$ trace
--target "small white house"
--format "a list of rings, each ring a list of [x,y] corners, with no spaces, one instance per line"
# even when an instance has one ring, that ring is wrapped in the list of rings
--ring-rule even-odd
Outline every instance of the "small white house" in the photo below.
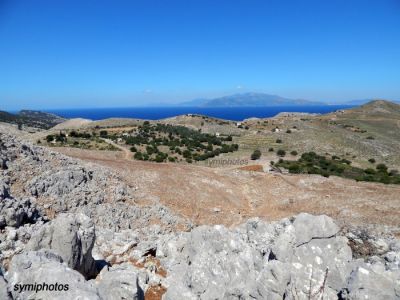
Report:
[[[218,133],[217,131],[215,135],[217,136],[215,137],[217,137],[221,136],[220,135],[219,131]]]

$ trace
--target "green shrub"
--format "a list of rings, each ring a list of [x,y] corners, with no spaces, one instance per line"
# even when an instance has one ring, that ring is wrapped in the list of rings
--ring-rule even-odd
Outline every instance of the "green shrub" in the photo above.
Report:
[[[370,175],[376,174],[376,171],[375,170],[371,168],[367,168],[367,170],[366,168],[364,172],[367,174],[372,174]]]
[[[385,172],[389,169],[388,168],[385,164],[381,163],[377,165],[376,168],[376,169],[381,172]]]
[[[277,139],[276,142],[276,143],[281,144],[282,142],[282,140],[281,139]]]
[[[294,164],[290,165],[288,169],[289,170],[289,174],[290,173],[296,174],[301,173],[301,168],[299,164]]]
[[[280,149],[277,151],[277,155],[281,157],[283,157],[287,154],[286,153],[284,150]]]
[[[370,158],[368,161],[373,164],[377,161],[373,158]]]
[[[256,160],[260,158],[261,156],[261,151],[259,150],[254,150],[254,151],[251,155],[251,160]]]
[[[143,160],[143,156],[141,152],[139,152],[141,151],[137,152],[134,154],[134,158],[138,160]]]
[[[290,152],[291,155],[296,156],[298,155],[298,152],[294,150]]]
[[[346,159],[343,159],[339,162],[349,165],[351,165],[352,162]]]

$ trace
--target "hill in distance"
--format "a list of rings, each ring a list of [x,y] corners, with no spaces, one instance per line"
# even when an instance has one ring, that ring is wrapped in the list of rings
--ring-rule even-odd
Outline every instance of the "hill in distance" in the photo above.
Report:
[[[343,102],[337,103],[339,104],[347,105],[351,105],[358,106],[363,105],[376,100],[371,98],[372,99],[361,99],[351,100]],[[391,100],[391,102],[395,103],[400,104],[400,101],[395,100]],[[332,103],[335,104],[337,104],[336,103]],[[385,99],[384,101],[386,101]]]
[[[277,95],[273,95],[262,93],[244,93],[240,94],[236,94],[212,99],[195,99],[191,101],[184,102],[179,105],[184,106],[190,106],[213,107],[257,107],[280,106],[292,106],[315,105],[325,105],[325,103],[300,99],[295,99],[285,98]]]
[[[29,126],[27,127],[32,127],[44,129],[48,129],[67,120],[57,115],[38,111],[28,110],[22,110],[15,114],[10,113],[5,111],[0,111],[0,122],[11,123],[11,124]]]

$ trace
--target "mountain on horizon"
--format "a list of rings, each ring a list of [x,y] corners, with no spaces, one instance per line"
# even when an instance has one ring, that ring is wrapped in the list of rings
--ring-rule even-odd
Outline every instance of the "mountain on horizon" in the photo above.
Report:
[[[273,95],[262,93],[245,93],[241,94],[237,94],[211,99],[196,99],[185,102],[179,104],[182,106],[190,106],[213,107],[257,107],[280,106],[292,106],[315,105],[326,105],[322,102],[312,101],[301,99],[295,99],[285,98],[277,95]]]

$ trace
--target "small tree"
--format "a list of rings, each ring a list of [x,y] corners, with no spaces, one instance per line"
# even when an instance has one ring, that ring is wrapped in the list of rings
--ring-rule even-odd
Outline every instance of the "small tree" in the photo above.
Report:
[[[377,161],[373,158],[370,158],[368,161],[373,164]]]
[[[377,170],[382,172],[386,172],[388,169],[388,167],[384,164],[380,163],[382,164],[378,164],[376,167]]]
[[[251,160],[256,160],[260,158],[261,156],[261,151],[259,150],[255,150],[251,155]]]
[[[138,160],[142,160],[143,158],[143,156],[141,152],[137,152],[134,154],[134,158]]]
[[[276,143],[281,144],[282,142],[282,140],[281,139],[277,139],[276,142]]]
[[[277,151],[277,155],[281,157],[283,157],[287,154],[286,153],[284,150],[280,149]]]
[[[52,135],[47,135],[46,140],[48,142],[52,142],[54,140],[54,136]]]
[[[298,155],[298,152],[294,150],[290,152],[291,155],[296,156]]]

